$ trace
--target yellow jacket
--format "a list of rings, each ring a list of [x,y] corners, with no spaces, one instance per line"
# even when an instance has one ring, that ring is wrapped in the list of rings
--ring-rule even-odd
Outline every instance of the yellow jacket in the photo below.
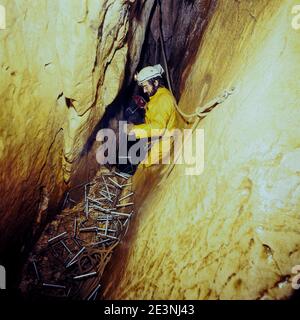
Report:
[[[175,108],[176,100],[168,89],[161,87],[157,91],[154,96],[150,97],[150,100],[146,107],[145,124],[135,125],[130,132],[135,134],[138,139],[156,137],[161,137],[152,146],[145,159],[141,163],[146,167],[156,164],[169,152],[170,138],[168,138],[170,132],[176,128],[177,123],[176,110]]]

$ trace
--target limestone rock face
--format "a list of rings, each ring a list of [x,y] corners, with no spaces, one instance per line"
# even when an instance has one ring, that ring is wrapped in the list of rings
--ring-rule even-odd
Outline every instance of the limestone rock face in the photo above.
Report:
[[[32,237],[32,225],[44,221],[46,213],[57,206],[62,194],[75,171],[86,169],[89,165],[80,157],[85,143],[107,107],[116,97],[123,83],[129,47],[135,47],[135,53],[139,55],[147,23],[153,1],[149,1],[142,11],[144,19],[143,26],[130,13],[135,1],[115,0],[52,0],[38,0],[28,5],[27,1],[5,0],[0,3],[6,8],[6,30],[0,30],[0,84],[1,127],[0,142],[1,198],[0,252],[8,250],[13,243],[24,243]],[[134,30],[129,30],[129,16]],[[130,32],[131,41],[129,45],[127,37]],[[134,62],[130,65],[133,71],[136,66]],[[97,163],[93,155],[93,164]]]
[[[299,82],[300,31],[292,28],[292,9],[298,2],[292,0],[232,1],[220,0],[206,31],[194,64],[184,73],[180,107],[189,113],[213,98],[230,86],[236,86],[235,94],[223,104],[214,109],[197,127],[205,130],[205,165],[203,173],[198,176],[186,176],[186,165],[177,165],[163,184],[158,185],[160,175],[152,168],[138,170],[135,179],[137,211],[134,231],[128,235],[128,245],[123,245],[118,251],[107,272],[107,281],[104,297],[111,299],[282,299],[292,295],[293,267],[300,263],[300,156],[299,139],[300,135]],[[147,196],[144,189],[149,189]]]
[[[292,295],[293,266],[300,264],[300,178],[299,119],[300,30],[293,28],[293,9],[298,0],[227,0],[171,1],[162,1],[162,11],[167,22],[164,26],[165,41],[176,88],[181,93],[180,108],[189,113],[232,86],[236,88],[232,96],[202,119],[198,127],[205,132],[205,163],[202,175],[186,176],[187,165],[177,165],[164,181],[161,167],[139,168],[134,178],[137,214],[127,237],[118,249],[105,274],[103,298],[114,299],[282,299]],[[126,78],[130,79],[139,63],[152,60],[140,60],[147,24],[155,0],[35,0],[29,6],[26,1],[2,0],[6,13],[6,30],[0,30],[0,196],[0,264],[5,255],[13,262],[23,244],[30,244],[49,213],[57,208],[63,193],[74,178],[87,175],[96,163],[93,151],[84,157],[95,126],[119,92]],[[148,44],[157,42],[155,13],[151,26],[153,37]],[[196,147],[195,136],[187,145]]]

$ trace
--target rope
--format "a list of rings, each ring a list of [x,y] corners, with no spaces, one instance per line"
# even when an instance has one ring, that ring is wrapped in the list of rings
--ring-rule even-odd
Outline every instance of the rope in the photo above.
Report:
[[[215,98],[206,103],[204,106],[198,107],[194,113],[188,114],[180,110],[178,106],[176,106],[176,107],[178,111],[183,117],[188,118],[192,118],[196,116],[201,117],[203,117],[207,115],[207,113],[211,111],[211,108],[223,103],[230,95],[232,95],[235,89],[234,87],[233,87],[228,90],[224,90],[222,94],[221,94]]]
[[[180,109],[175,99],[175,107],[177,111],[181,116],[185,122],[189,124],[193,123],[192,129],[189,136],[191,136],[194,131],[198,126],[201,119],[205,117],[212,109],[218,105],[223,103],[228,97],[234,93],[235,89],[233,86],[232,88],[224,90],[223,92],[215,98],[211,100],[204,105],[197,108],[195,112],[191,113],[186,113]],[[163,59],[166,71],[166,76],[169,88],[173,96],[174,96],[171,83],[171,79],[168,66],[167,60],[164,40],[162,28],[162,11],[161,4],[160,0],[157,0],[157,3],[159,11],[159,35],[162,51]],[[174,155],[174,163],[170,165],[168,169],[164,175],[159,185],[163,183],[167,178],[170,174],[174,168],[177,159],[181,150]],[[193,121],[190,120],[195,117],[198,118]]]
[[[203,117],[209,112],[211,108],[217,105],[222,103],[234,92],[235,88],[232,88],[228,90],[224,90],[223,93],[218,96],[201,107],[198,107],[195,112],[188,114],[181,110],[175,100],[175,107],[178,112],[183,118],[184,122],[191,123],[191,121],[187,120],[196,117]],[[162,13],[161,4],[160,0],[157,1],[159,12],[159,36],[162,49],[162,53],[165,67],[166,71],[166,76],[169,88],[172,94],[174,96],[171,83],[169,70],[167,60],[163,34],[162,29]]]
[[[156,1],[158,2],[159,20],[159,36],[162,50],[163,58],[165,66],[166,72],[166,76],[169,88],[173,96],[173,92],[171,83],[169,70],[167,61],[165,47],[164,43],[164,39],[162,29],[162,16],[161,5],[160,0]]]

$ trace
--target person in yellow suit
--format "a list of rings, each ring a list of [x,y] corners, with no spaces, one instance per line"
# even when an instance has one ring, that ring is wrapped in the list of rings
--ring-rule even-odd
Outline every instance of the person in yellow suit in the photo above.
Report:
[[[151,148],[145,158],[140,165],[144,167],[148,167],[154,164],[162,163],[162,159],[168,159],[168,155],[170,151],[172,130],[176,128],[177,123],[176,110],[175,108],[176,102],[175,98],[169,90],[162,85],[162,76],[164,71],[160,64],[153,66],[148,66],[135,75],[135,80],[137,81],[138,85],[142,87],[144,92],[149,96],[150,100],[146,106],[145,123],[138,125],[129,124],[127,130],[127,135],[135,135],[136,139],[151,138],[156,138],[155,142],[151,144]]]

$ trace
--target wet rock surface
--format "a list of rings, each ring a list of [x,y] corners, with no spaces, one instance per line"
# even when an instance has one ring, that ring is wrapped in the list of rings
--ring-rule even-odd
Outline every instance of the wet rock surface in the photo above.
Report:
[[[152,169],[138,170],[135,177],[135,188],[139,206],[135,223],[135,232],[130,235],[129,246],[117,249],[116,259],[122,258],[127,263],[121,268],[112,269],[106,275],[108,289],[105,298],[110,299],[286,299],[294,293],[292,282],[295,276],[291,269],[300,262],[299,175],[299,124],[300,115],[298,106],[299,94],[298,86],[299,62],[299,32],[291,28],[291,9],[296,1],[218,1],[213,17],[208,26],[194,64],[187,69],[186,80],[182,84],[182,94],[179,104],[181,109],[191,112],[219,94],[225,89],[236,85],[236,91],[225,103],[216,108],[201,121],[198,127],[205,130],[205,164],[203,173],[198,176],[187,176],[184,165],[177,165],[163,184],[159,184],[160,174]],[[117,286],[112,285],[120,278]],[[148,189],[145,194],[143,186]]]

